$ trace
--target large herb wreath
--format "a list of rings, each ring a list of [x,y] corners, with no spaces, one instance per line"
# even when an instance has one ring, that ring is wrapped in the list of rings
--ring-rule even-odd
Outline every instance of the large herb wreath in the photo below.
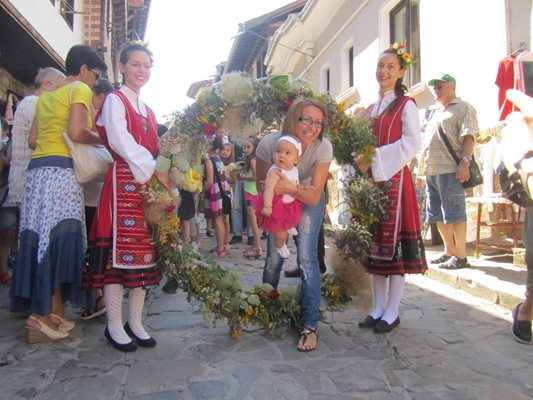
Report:
[[[244,137],[279,128],[290,105],[297,97],[313,97],[325,103],[330,117],[326,134],[333,144],[334,156],[339,164],[351,163],[353,151],[369,159],[373,156],[375,141],[369,121],[346,114],[344,104],[337,104],[329,95],[317,94],[303,82],[290,83],[286,76],[274,77],[265,82],[259,82],[242,73],[227,74],[221,83],[200,95],[196,102],[173,114],[169,130],[162,138],[162,149],[155,168],[160,171],[169,171],[173,185],[192,191],[200,189],[201,161],[209,140],[220,127]],[[165,190],[155,177],[142,189],[147,202],[158,203],[160,212],[152,222],[153,237],[160,256],[158,268],[187,293],[189,299],[198,301],[208,318],[228,321],[231,335],[237,339],[243,326],[259,326],[272,333],[280,324],[288,323],[296,325],[300,315],[299,288],[293,288],[279,291],[267,283],[243,289],[239,275],[222,267],[212,260],[207,262],[189,246],[179,240],[179,221],[172,203],[161,203]],[[371,239],[372,226],[379,220],[386,200],[382,190],[367,176],[355,173],[345,184],[345,198],[350,215],[344,217],[345,225],[337,228],[337,241],[340,257],[350,262],[341,264],[347,269],[364,262],[372,244]],[[322,279],[322,311],[336,310],[349,303],[355,293],[354,285],[343,271],[336,270],[334,274],[325,274]]]

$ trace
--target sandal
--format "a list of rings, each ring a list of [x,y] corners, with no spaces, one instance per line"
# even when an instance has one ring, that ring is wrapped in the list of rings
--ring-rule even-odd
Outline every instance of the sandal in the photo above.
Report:
[[[105,303],[101,305],[104,300],[104,296],[99,296],[96,300],[94,309],[85,309],[81,314],[80,318],[83,320],[87,320],[92,319],[104,314],[106,311],[106,307]],[[100,303],[101,307],[97,307]]]
[[[304,330],[300,332],[299,337],[297,348],[297,350],[303,352],[307,352],[312,351],[316,349],[318,345],[318,340],[319,336],[316,329],[309,328],[305,328]],[[315,345],[311,347],[305,347],[305,346],[311,334],[315,335]]]
[[[51,313],[50,316],[52,317],[52,321],[55,323],[54,319],[59,321],[60,322],[55,324],[58,326],[58,330],[62,332],[68,332],[72,331],[75,327],[75,323],[73,321],[67,320],[67,319],[56,314]]]
[[[0,284],[9,285],[10,285],[12,277],[10,272],[8,271],[4,271],[6,272],[0,272]]]
[[[26,335],[27,343],[31,344],[35,343],[44,342],[51,342],[65,339],[70,335],[66,332],[56,330],[47,325],[44,321],[34,316],[30,316],[29,320],[39,325],[39,327],[32,326],[27,324],[25,327],[26,329]]]
[[[261,248],[259,248],[251,247],[244,252],[244,256],[248,258],[249,257],[253,257],[257,259],[263,255],[263,252]]]

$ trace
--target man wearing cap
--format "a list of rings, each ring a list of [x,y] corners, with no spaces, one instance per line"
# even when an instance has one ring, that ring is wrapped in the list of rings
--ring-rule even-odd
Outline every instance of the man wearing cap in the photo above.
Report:
[[[469,179],[469,164],[472,157],[475,140],[479,130],[475,109],[468,103],[456,96],[456,79],[449,74],[443,74],[438,77],[430,80],[428,85],[433,87],[436,99],[438,103],[426,126],[422,148],[419,160],[419,176],[426,176],[427,218],[429,223],[436,223],[445,247],[443,253],[430,261],[445,269],[457,269],[469,267],[466,255],[466,240],[467,224],[465,194],[461,183]],[[439,128],[445,135],[461,162],[457,165],[447,148],[439,132]]]

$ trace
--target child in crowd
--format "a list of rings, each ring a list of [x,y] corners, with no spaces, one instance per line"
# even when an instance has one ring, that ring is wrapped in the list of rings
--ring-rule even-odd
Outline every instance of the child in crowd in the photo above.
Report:
[[[251,226],[253,234],[253,245],[244,251],[244,256],[249,257],[259,257],[263,254],[260,241],[261,239],[254,208],[252,206],[252,202],[258,194],[255,179],[256,181],[256,165],[255,152],[260,140],[255,137],[250,137],[246,140],[244,149],[245,155],[245,164],[243,170],[237,173],[237,179],[244,181],[244,188],[248,220]]]
[[[222,160],[225,176],[230,188],[231,197],[233,200],[233,185],[235,182],[236,165],[234,161],[234,145],[228,142],[224,144],[224,147],[220,154],[221,162]],[[231,219],[232,207],[228,210],[223,208],[223,215],[225,234],[225,245],[226,251],[230,251],[231,228],[231,224],[230,217]]]
[[[223,196],[229,192],[229,186],[225,177],[224,170],[218,152],[223,151],[223,145],[222,140],[219,136],[215,136],[208,151],[208,157],[205,161],[204,167],[206,181],[203,188],[205,216],[207,220],[211,219],[214,229],[217,246],[209,251],[215,253],[219,257],[225,256],[227,252],[225,245],[226,241],[223,217]]]
[[[300,142],[297,138],[287,135],[279,137],[273,159],[274,163],[267,172],[265,183],[265,189],[262,196],[258,196],[254,202],[255,212],[259,226],[266,231],[274,234],[274,240],[277,252],[284,258],[288,258],[290,254],[286,244],[289,233],[293,235],[298,235],[295,227],[299,222],[302,212],[303,204],[292,196],[287,194],[281,195],[276,195],[273,190],[282,175],[288,178],[292,183],[297,184],[299,183],[298,171],[296,165],[300,159],[302,152],[302,147]]]

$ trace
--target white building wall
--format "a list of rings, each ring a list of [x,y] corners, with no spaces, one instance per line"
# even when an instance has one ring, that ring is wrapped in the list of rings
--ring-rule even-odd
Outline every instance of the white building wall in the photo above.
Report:
[[[498,88],[494,83],[499,61],[509,53],[509,29],[506,25],[506,0],[420,0],[421,55],[414,55],[420,59],[422,84],[419,88],[422,108],[434,102],[430,88],[424,84],[444,71],[457,78],[457,92],[459,96],[473,104],[477,110],[481,128],[492,126],[497,122],[498,112],[497,96]],[[349,43],[354,45],[354,84],[362,98],[360,104],[367,105],[374,101],[377,95],[378,87],[375,77],[375,67],[378,55],[389,45],[389,13],[399,0],[360,0],[345,2],[337,14],[333,16],[326,29],[316,41],[313,52],[317,56],[309,63],[303,55],[294,68],[293,78],[303,77],[317,90],[323,88],[323,73],[325,64],[330,68],[331,95],[335,97],[346,90],[346,61],[342,54]],[[531,27],[523,26],[528,32],[526,39],[531,38]],[[346,23],[350,24],[342,29]]]
[[[82,43],[82,26],[81,15],[74,15],[74,30],[71,30],[63,18],[60,13],[60,1],[56,1],[55,7],[50,1],[38,0],[10,0],[12,4],[17,10],[35,29],[49,44],[59,55],[65,58],[71,46]],[[75,7],[76,11],[83,11],[83,1],[77,0]]]

